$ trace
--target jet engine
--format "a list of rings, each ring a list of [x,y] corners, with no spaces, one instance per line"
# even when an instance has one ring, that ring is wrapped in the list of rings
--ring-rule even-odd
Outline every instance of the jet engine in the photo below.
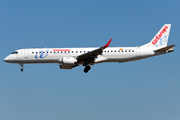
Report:
[[[71,69],[76,66],[78,66],[74,64],[77,63],[77,59],[76,59],[72,57],[63,57],[62,59],[62,63],[60,64],[60,68],[63,69]]]

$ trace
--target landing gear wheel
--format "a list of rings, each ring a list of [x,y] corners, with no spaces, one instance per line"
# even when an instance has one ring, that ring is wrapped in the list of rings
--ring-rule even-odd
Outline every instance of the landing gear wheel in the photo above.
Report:
[[[24,63],[19,63],[19,64],[22,68],[20,69],[21,73],[24,69],[23,68]]]
[[[24,69],[22,68],[20,70],[22,73]]]
[[[85,74],[86,73],[92,68],[88,65],[87,65],[84,70]]]

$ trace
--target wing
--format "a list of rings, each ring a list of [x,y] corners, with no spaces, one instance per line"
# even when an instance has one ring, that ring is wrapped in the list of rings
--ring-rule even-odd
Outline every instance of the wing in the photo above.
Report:
[[[77,57],[78,62],[85,62],[83,61],[89,62],[93,62],[94,64],[95,57],[96,59],[98,55],[102,54],[102,52],[105,48],[109,47],[110,42],[111,44],[112,39],[110,39],[108,43],[102,47],[99,48],[89,52],[81,55]]]

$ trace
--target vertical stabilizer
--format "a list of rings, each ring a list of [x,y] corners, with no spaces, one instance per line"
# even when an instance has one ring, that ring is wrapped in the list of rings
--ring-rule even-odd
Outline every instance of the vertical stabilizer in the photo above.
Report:
[[[169,36],[171,25],[172,24],[165,24],[154,37],[150,42],[142,46],[140,47],[142,48],[146,48],[144,49],[148,48],[147,49],[149,48],[155,50],[162,48],[167,46]]]

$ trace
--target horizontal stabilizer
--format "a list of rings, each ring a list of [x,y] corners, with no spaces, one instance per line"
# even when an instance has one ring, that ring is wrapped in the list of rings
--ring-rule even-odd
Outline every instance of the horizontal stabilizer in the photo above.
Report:
[[[164,51],[170,52],[174,51],[173,47],[176,45],[171,45],[166,47],[153,51],[155,52],[159,52]]]

